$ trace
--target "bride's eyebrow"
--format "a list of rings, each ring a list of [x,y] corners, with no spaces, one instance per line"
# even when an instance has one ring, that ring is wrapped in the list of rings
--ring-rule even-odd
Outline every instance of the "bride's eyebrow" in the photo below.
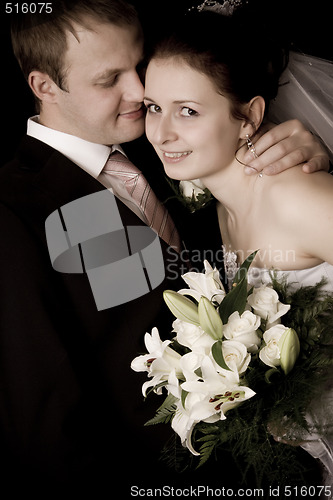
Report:
[[[173,101],[173,104],[189,104],[202,105],[202,104],[198,102],[191,99],[179,99],[181,100],[177,100]],[[144,96],[143,100],[149,101],[151,102],[155,102],[155,100],[151,98],[147,97],[149,96]]]
[[[182,100],[177,100],[173,101],[173,103],[178,104],[191,104],[200,105],[202,104],[198,102],[191,99],[180,99]]]

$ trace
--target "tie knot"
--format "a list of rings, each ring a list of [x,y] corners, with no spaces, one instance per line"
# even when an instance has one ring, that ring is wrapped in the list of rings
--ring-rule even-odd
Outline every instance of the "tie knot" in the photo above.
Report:
[[[118,151],[114,151],[110,155],[102,172],[120,180],[123,184],[128,194],[144,215],[149,226],[153,228],[165,241],[179,249],[181,245],[178,233],[173,222],[164,206],[160,202],[155,195],[141,171],[123,154]]]
[[[126,177],[132,178],[137,175],[141,174],[141,172],[125,155],[120,152],[116,150],[116,151],[112,152],[109,157],[103,170],[105,172],[116,176],[119,174],[120,176],[124,175]]]

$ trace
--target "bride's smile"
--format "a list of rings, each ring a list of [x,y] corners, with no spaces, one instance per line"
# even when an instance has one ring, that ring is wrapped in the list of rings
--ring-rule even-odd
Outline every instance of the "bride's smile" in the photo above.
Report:
[[[163,153],[164,160],[167,164],[169,162],[173,163],[181,161],[191,154],[192,152],[193,151],[177,152],[171,152],[165,151],[161,149],[162,155]]]

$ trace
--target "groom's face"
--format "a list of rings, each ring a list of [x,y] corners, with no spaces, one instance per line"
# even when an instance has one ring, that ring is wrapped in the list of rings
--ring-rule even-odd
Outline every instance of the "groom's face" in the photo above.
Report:
[[[143,39],[139,28],[130,26],[126,27],[120,27],[110,24],[95,24],[90,31],[77,25],[77,38],[68,32],[68,48],[65,59],[66,78],[65,83],[65,90],[57,89],[56,115],[52,115],[55,119],[55,128],[89,141],[107,145],[131,141],[144,133],[144,113],[142,107],[143,94],[144,90],[137,69],[143,55]]]

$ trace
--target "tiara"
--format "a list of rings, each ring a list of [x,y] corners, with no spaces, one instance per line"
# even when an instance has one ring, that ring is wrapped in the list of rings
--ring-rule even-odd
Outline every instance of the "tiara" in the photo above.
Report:
[[[199,12],[204,11],[210,11],[227,16],[232,15],[235,9],[239,8],[242,4],[247,3],[247,0],[225,0],[221,3],[211,0],[205,0],[201,5],[190,7],[189,11],[196,10]]]

